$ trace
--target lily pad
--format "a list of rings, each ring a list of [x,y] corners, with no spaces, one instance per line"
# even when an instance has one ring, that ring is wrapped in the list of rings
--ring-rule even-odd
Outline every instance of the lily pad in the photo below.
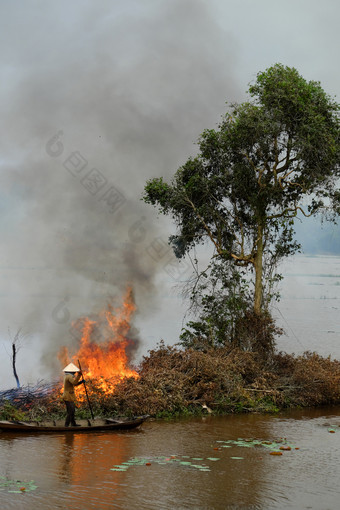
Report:
[[[205,458],[197,457],[193,457],[191,460],[190,457],[185,455],[180,458],[174,455],[166,457],[167,456],[150,457],[152,456],[138,458],[135,457],[124,462],[111,468],[112,471],[121,472],[126,472],[130,468],[136,466],[156,464],[163,465],[167,465],[171,464],[174,466],[178,466],[182,465],[184,467],[197,469],[200,471],[210,471],[209,467],[205,464],[193,464],[192,461],[203,461]],[[215,461],[220,460],[219,458],[211,457],[206,460]]]
[[[10,480],[3,477],[0,477],[0,490],[2,491],[6,491],[10,493],[20,493],[29,492],[34,490],[38,488],[38,487],[33,480],[29,481],[19,480]]]
[[[225,448],[228,447],[235,446],[251,448],[257,447],[268,448],[272,450],[276,450],[280,448],[288,450],[293,448],[293,445],[288,444],[286,440],[281,440],[273,441],[257,439],[243,439],[239,438],[236,440],[230,440],[224,441],[221,446]]]

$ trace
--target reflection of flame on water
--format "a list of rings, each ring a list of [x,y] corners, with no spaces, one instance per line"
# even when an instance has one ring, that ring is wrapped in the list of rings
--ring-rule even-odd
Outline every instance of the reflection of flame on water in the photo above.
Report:
[[[79,319],[72,324],[73,336],[76,336],[80,346],[76,354],[70,355],[67,348],[63,347],[59,353],[59,358],[64,366],[69,363],[70,358],[75,365],[80,361],[85,378],[94,379],[105,392],[112,391],[115,385],[125,377],[139,377],[136,371],[128,367],[128,351],[136,347],[136,342],[129,337],[131,326],[130,320],[136,308],[133,299],[132,289],[128,288],[122,306],[116,309],[109,305],[107,309],[94,316]]]

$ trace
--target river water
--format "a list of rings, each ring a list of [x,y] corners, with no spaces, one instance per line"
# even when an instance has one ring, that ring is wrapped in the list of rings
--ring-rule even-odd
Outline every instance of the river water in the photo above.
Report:
[[[72,508],[76,510],[133,509],[252,509],[308,509],[323,510],[339,508],[340,450],[340,407],[282,413],[278,416],[256,415],[245,415],[183,419],[169,422],[151,421],[144,423],[139,430],[85,434],[71,433],[56,435],[23,435],[0,433],[0,486],[1,510],[39,510]],[[262,441],[283,443],[291,447],[291,451],[283,451],[281,456],[270,454],[271,450],[280,451],[277,445],[246,446],[231,441],[256,438]]]
[[[281,299],[274,307],[272,311],[278,323],[286,333],[278,339],[278,348],[288,352],[299,354],[307,350],[315,351],[324,356],[340,359],[340,257],[334,256],[306,256],[301,255],[287,259],[280,270],[284,278],[279,287]]]

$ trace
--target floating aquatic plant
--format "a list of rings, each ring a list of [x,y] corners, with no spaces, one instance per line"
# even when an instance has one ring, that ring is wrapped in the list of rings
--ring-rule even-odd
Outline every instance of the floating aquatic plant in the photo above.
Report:
[[[141,457],[133,458],[121,464],[115,466],[110,470],[120,472],[126,472],[130,467],[137,466],[149,466],[153,464],[164,465],[169,464],[197,469],[201,471],[210,471],[209,465],[203,464],[198,464],[195,462],[204,460],[213,461],[217,461],[221,459],[214,457],[210,457],[206,459],[199,457],[194,457],[190,458],[190,456],[184,455],[182,456],[173,456],[145,457]]]
[[[113,467],[110,470],[120,472],[126,472],[130,467],[137,466],[151,466],[152,464],[165,465],[175,465],[187,468],[193,468],[202,471],[210,471],[209,465],[197,463],[200,461],[204,461],[215,462],[221,459],[217,457],[209,457],[205,458],[199,457],[191,457],[187,455],[178,456],[174,455],[169,456],[147,457],[138,457],[132,458],[127,461]],[[269,449],[272,455],[282,455],[282,451],[291,451],[294,447],[287,443],[286,439],[272,441],[250,438],[239,438],[236,440],[217,440],[221,448],[232,448],[233,446],[246,447],[250,448],[259,447]],[[231,459],[236,460],[242,460],[245,458],[238,456],[232,456]]]
[[[229,440],[223,441],[219,440],[220,446],[224,448],[229,448],[233,446],[246,447],[248,448],[261,447],[269,449],[272,451],[278,451],[278,454],[282,454],[282,451],[288,451],[292,450],[293,446],[287,443],[286,439],[269,441],[270,440],[265,440],[250,438],[239,438],[236,440]]]
[[[15,480],[11,480],[7,479],[4,477],[0,476],[0,491],[4,491],[10,493],[20,493],[29,492],[34,490],[38,487],[33,480],[29,481]]]

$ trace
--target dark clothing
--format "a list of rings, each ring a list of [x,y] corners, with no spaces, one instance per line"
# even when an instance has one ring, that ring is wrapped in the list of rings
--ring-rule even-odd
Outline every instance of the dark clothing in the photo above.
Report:
[[[67,411],[67,416],[65,422],[65,426],[68,427],[71,423],[71,426],[76,426],[75,417],[75,403],[72,401],[65,401],[65,403]]]

